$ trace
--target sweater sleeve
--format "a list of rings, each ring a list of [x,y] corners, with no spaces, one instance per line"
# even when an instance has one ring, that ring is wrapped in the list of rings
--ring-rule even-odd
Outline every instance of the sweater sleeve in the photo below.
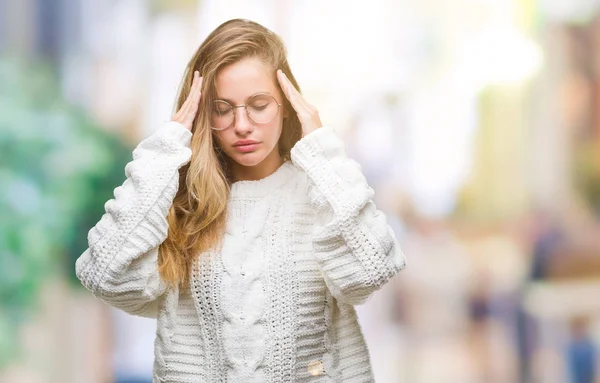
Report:
[[[100,220],[88,233],[88,247],[76,262],[76,274],[83,285],[104,302],[134,315],[156,317],[157,299],[167,290],[167,283],[160,278],[158,271],[158,246],[166,239],[168,232],[167,215],[179,186],[179,168],[189,161],[191,157],[190,141],[192,133],[178,123],[170,121],[164,124],[150,136],[140,142],[133,152],[133,160],[125,166],[126,181],[114,190],[114,198],[105,203],[105,213]]]
[[[342,142],[336,135],[331,127],[323,127],[305,136],[295,144],[291,152],[292,161],[307,174],[309,182],[309,195],[311,203],[317,210],[317,218],[313,240],[313,248],[324,277],[325,282],[333,296],[341,302],[356,305],[364,303],[371,294],[380,288],[405,267],[406,261],[395,235],[382,212],[378,210],[372,200],[374,194],[361,171],[359,164],[347,157]]]

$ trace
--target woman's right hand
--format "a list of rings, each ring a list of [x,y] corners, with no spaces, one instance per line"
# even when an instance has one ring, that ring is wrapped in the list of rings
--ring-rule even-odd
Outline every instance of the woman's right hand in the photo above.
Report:
[[[172,118],[172,120],[181,124],[185,127],[190,131],[192,130],[192,126],[198,110],[201,95],[202,77],[200,77],[198,71],[194,71],[194,76],[192,85],[188,97],[179,110]]]

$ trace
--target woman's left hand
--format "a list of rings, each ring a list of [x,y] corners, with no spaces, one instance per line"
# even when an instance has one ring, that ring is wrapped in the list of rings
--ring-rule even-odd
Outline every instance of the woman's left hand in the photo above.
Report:
[[[308,103],[292,84],[287,77],[281,70],[277,70],[277,77],[281,87],[286,97],[289,101],[297,114],[302,126],[303,137],[317,129],[323,126],[320,119],[319,114],[316,108]]]

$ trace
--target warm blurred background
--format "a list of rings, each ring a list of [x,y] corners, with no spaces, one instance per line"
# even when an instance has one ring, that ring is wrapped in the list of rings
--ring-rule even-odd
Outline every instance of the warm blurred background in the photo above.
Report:
[[[280,34],[287,43],[291,65],[307,98],[346,141],[348,154],[360,163],[407,254],[408,268],[358,310],[372,356],[377,382],[446,383],[600,382],[600,0],[261,0],[0,0],[0,383],[150,382],[153,355],[154,321],[128,316],[101,304],[79,285],[74,275],[74,261],[87,247],[87,231],[98,221],[114,188],[122,183],[133,146],[170,118],[178,84],[190,55],[213,28],[231,17],[254,19]]]

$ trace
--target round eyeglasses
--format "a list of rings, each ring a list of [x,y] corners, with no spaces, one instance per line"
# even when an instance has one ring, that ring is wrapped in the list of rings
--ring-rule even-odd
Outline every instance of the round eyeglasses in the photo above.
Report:
[[[224,130],[234,124],[235,120],[235,112],[234,108],[244,107],[248,116],[254,123],[263,124],[271,122],[278,114],[281,105],[277,101],[273,96],[260,93],[250,97],[245,105],[238,105],[234,106],[223,100],[215,100],[213,103],[213,108],[211,112],[211,128],[214,130]]]

